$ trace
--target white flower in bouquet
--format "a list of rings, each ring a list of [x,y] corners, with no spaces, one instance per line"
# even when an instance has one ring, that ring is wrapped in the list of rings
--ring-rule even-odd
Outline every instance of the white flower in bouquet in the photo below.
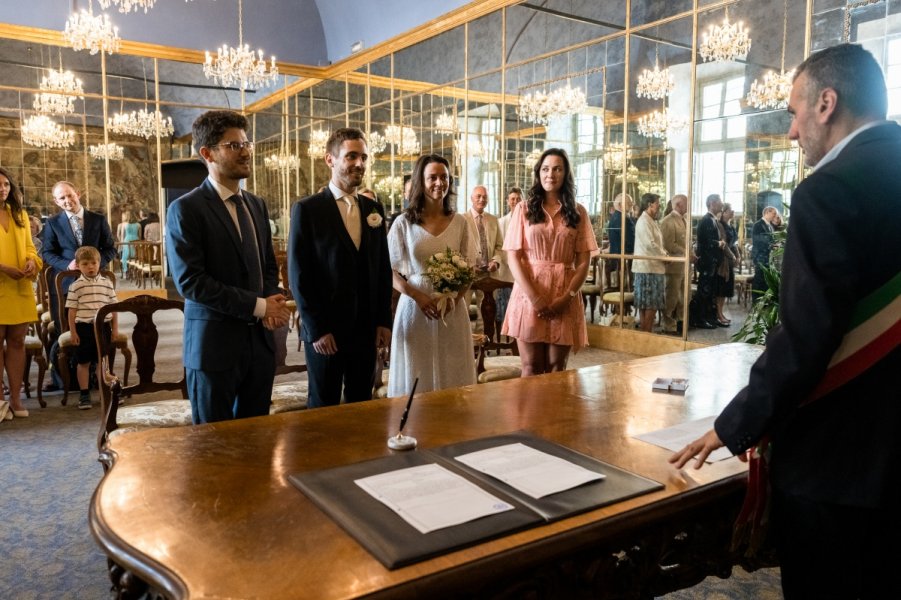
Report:
[[[435,291],[433,295],[438,301],[437,307],[440,313],[444,316],[445,308],[449,305],[453,310],[455,295],[462,290],[474,280],[474,270],[463,257],[460,253],[448,247],[445,251],[434,254],[428,259],[425,274]],[[442,315],[442,322],[446,323]]]

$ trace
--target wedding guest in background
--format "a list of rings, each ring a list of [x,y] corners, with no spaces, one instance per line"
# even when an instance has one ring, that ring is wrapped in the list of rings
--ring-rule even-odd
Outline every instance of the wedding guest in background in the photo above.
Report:
[[[30,416],[20,397],[26,357],[24,342],[28,325],[38,320],[33,283],[43,266],[32,241],[31,227],[26,211],[22,208],[21,194],[8,170],[0,166],[0,305],[0,380],[5,366],[9,387],[9,407],[3,404],[3,418]]]
[[[752,284],[752,299],[756,302],[768,289],[763,267],[769,266],[769,261],[775,222],[779,214],[776,208],[772,206],[768,206],[763,209],[761,218],[754,225],[752,229],[752,244],[751,257],[755,268]]]
[[[640,313],[640,326],[643,331],[651,332],[658,311],[665,309],[665,270],[663,261],[636,258],[633,263],[634,283],[634,302]],[[665,256],[661,231],[656,220],[660,210],[660,196],[652,193],[642,194],[639,205],[639,215],[635,232],[635,254],[639,256]]]
[[[515,207],[522,201],[522,190],[517,187],[512,187],[507,194],[506,203],[508,209],[506,213],[498,219],[498,224],[500,239],[503,240],[506,235]],[[496,291],[495,296],[497,308],[497,314],[496,319],[498,323],[503,323],[510,297],[512,292],[512,288],[500,288]],[[512,273],[507,262],[507,252],[501,251],[501,265],[494,277],[499,280],[511,283],[515,282]]]
[[[122,219],[117,228],[117,239],[120,243],[120,256],[121,263],[120,267],[121,275],[124,279],[127,273],[129,262],[135,253],[131,243],[142,239],[142,229],[134,212],[135,211],[127,210],[122,212]]]
[[[161,226],[159,216],[156,212],[150,212],[147,219],[147,225],[142,229],[144,240],[152,242],[161,242]]]
[[[717,327],[717,322],[715,294],[715,279],[717,271],[723,259],[723,249],[726,243],[720,236],[718,222],[723,203],[719,194],[710,194],[705,201],[708,211],[700,220],[697,227],[697,250],[698,258],[697,263],[698,279],[697,290],[692,299],[690,306],[691,327],[707,329],[713,329]]]
[[[37,252],[40,253],[43,243],[41,237],[41,233],[43,229],[43,224],[39,216],[31,215],[29,217],[31,236],[33,244]]]
[[[715,301],[717,313],[717,324],[722,327],[728,327],[732,321],[726,317],[723,311],[726,299],[734,297],[735,281],[734,268],[738,261],[737,231],[733,225],[734,211],[729,203],[724,203],[722,212],[717,224],[722,239],[726,242],[723,248],[723,258],[717,269],[715,284]]]
[[[401,293],[395,316],[391,350],[391,365],[388,384],[388,396],[399,396],[408,394],[415,379],[419,378],[417,392],[474,384],[476,379],[471,326],[465,300],[469,285],[457,291],[442,311],[431,283],[426,274],[429,258],[448,249],[458,252],[469,265],[474,265],[478,254],[476,232],[463,216],[454,212],[454,195],[451,189],[449,162],[439,155],[425,155],[418,159],[412,174],[409,206],[393,224],[389,233],[389,247],[393,272],[394,289]]]
[[[682,332],[682,326],[684,307],[683,301],[685,272],[685,264],[678,262],[666,262],[664,266],[666,287],[665,292],[665,306],[662,323],[664,332],[673,334]],[[670,200],[672,211],[664,217],[660,224],[663,246],[668,256],[675,257],[686,257],[686,240],[687,220],[685,216],[687,212],[688,202],[687,195],[677,194]]]
[[[632,216],[633,201],[629,194],[620,193],[615,196],[613,203],[613,211],[608,222],[607,228],[609,244],[608,252],[612,254],[634,254],[635,233],[635,221]],[[606,280],[614,285],[620,285],[615,281],[614,274],[619,274],[620,260],[617,256],[605,261]],[[632,259],[625,259],[625,278],[620,279],[626,290],[631,289],[633,284],[632,268]]]
[[[502,329],[502,334],[516,338],[521,359],[523,376],[565,370],[570,351],[587,346],[587,330],[582,299],[579,293],[588,273],[590,256],[599,251],[586,209],[575,202],[575,185],[568,157],[564,149],[552,148],[544,151],[533,169],[533,183],[528,193],[528,200],[519,204],[514,210],[504,243],[509,265],[515,281],[512,295]]]
[[[478,256],[476,263],[477,277],[483,277],[495,272],[499,269],[501,262],[503,239],[499,232],[498,218],[485,210],[488,203],[488,194],[485,186],[478,185],[473,188],[471,196],[471,209],[462,214],[477,234]]]

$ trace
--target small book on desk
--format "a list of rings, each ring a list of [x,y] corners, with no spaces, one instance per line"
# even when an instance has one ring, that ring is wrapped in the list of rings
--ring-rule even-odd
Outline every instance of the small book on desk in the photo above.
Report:
[[[288,479],[390,570],[510,533],[584,512],[663,488],[662,484],[626,471],[525,432],[516,432],[511,434],[462,442],[430,450],[422,450],[324,470],[290,475]],[[421,533],[384,504],[365,491],[354,481],[379,474],[427,464],[436,464],[464,478],[486,492],[511,505],[513,509],[426,533]],[[536,498],[455,459],[461,455],[515,443],[519,443],[600,474],[602,478],[556,493]]]
[[[656,392],[661,392],[679,394],[684,394],[688,386],[688,379],[684,378],[656,378],[652,384],[652,390]]]

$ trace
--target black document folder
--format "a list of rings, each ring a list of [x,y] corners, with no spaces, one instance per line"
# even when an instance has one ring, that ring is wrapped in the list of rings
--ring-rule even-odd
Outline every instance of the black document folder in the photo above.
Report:
[[[469,441],[429,450],[421,450],[324,470],[289,475],[288,479],[382,563],[386,568],[393,569],[533,526],[566,517],[663,488],[662,484],[631,473],[524,432]],[[512,510],[423,534],[357,485],[354,480],[378,474],[426,464],[438,464],[467,479],[482,489],[514,506]],[[459,455],[512,443],[521,443],[604,475],[605,479],[592,482],[539,499],[533,498],[488,475],[481,473],[453,459]]]

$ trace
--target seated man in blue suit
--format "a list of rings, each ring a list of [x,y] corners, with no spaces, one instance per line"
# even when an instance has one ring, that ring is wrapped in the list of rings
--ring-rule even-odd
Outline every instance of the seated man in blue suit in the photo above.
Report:
[[[194,424],[268,414],[275,367],[274,344],[272,330],[287,323],[290,314],[283,292],[277,287],[278,269],[272,245],[268,212],[262,199],[240,189],[240,181],[250,175],[253,145],[246,137],[247,119],[232,111],[208,111],[197,118],[193,125],[193,144],[208,167],[208,178],[198,187],[175,201],[168,210],[166,240],[170,267],[176,288],[185,300],[184,361]]]

